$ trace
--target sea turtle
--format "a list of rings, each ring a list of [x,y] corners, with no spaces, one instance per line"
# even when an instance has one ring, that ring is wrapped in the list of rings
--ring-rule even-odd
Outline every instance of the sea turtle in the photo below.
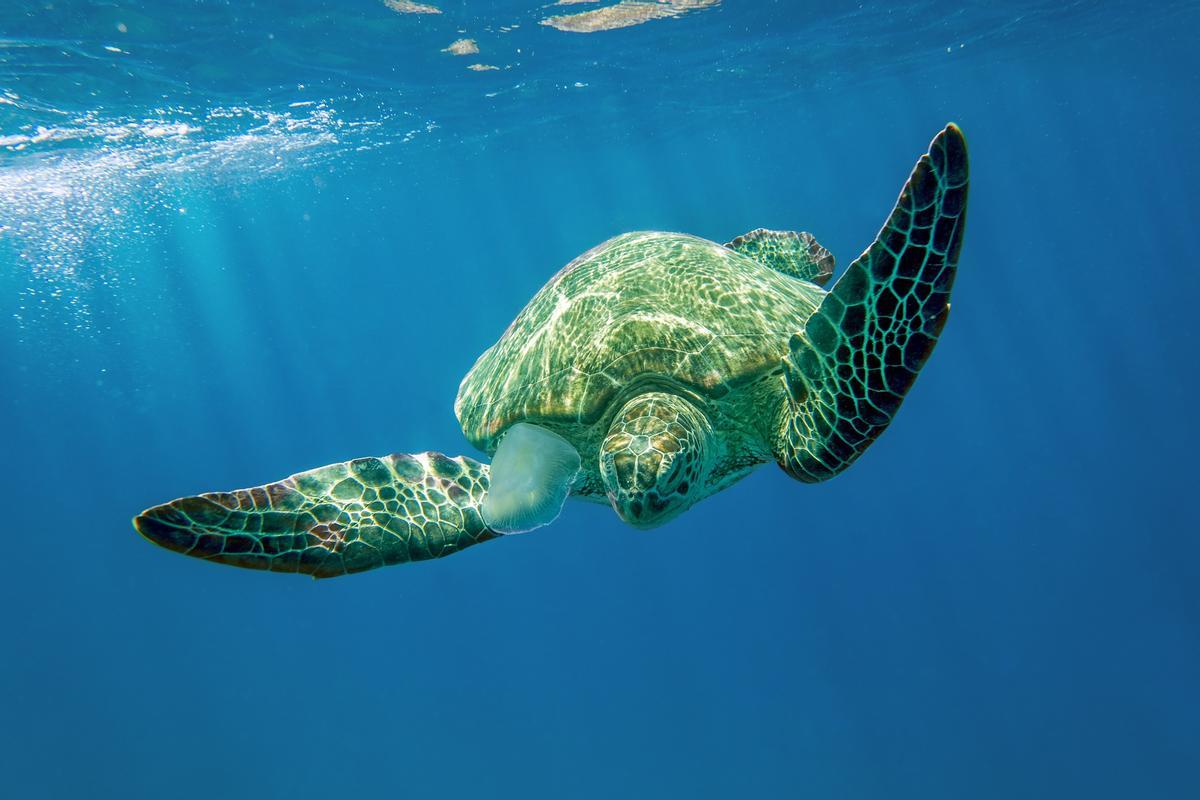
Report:
[[[846,469],[887,427],[931,352],[946,320],[964,227],[968,182],[967,151],[960,129],[949,124],[920,159],[878,237],[827,293],[821,287],[832,276],[834,259],[810,234],[754,230],[723,245],[685,234],[649,232],[620,235],[576,258],[542,288],[462,381],[454,408],[468,441],[495,458],[492,463],[434,453],[358,459],[298,474],[279,482],[245,490],[197,495],[150,508],[133,520],[138,531],[156,543],[187,554],[227,564],[329,577],[396,563],[440,557],[501,535],[535,528],[554,519],[568,495],[609,503],[624,521],[642,529],[659,525],[772,459],[801,482],[820,482]]]

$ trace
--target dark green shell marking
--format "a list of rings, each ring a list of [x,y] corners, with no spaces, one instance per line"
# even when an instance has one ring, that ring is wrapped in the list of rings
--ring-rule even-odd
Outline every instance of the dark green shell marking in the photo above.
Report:
[[[790,397],[775,454],[782,467],[797,479],[813,483],[833,476],[853,462],[887,427],[932,351],[946,320],[964,230],[968,183],[968,156],[962,132],[952,124],[935,138],[928,153],[920,158],[892,213],[873,244],[849,268],[804,327],[791,341],[783,366]]]
[[[148,509],[133,521],[138,531],[148,539],[172,550],[226,564],[282,572],[305,573],[322,579],[382,566],[441,557],[496,536],[484,523],[478,510],[489,484],[489,466],[466,457],[450,458],[438,453],[358,459],[305,472],[265,486],[231,492],[218,492],[183,498]]]
[[[756,229],[740,236],[724,246],[734,250],[782,273],[823,286],[832,275],[835,267],[835,259],[829,251],[819,244],[813,235],[807,232],[775,231],[764,229]]]

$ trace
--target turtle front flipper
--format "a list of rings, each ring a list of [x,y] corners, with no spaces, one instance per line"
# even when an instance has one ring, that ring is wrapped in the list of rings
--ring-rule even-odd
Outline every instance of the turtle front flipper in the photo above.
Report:
[[[953,123],[935,137],[927,154],[920,158],[895,207],[873,244],[851,265],[806,324],[804,331],[793,336],[782,364],[788,397],[781,416],[775,448],[778,463],[795,478],[812,483],[834,476],[852,463],[887,427],[933,349],[946,320],[964,228],[968,183],[968,156],[962,132]]]
[[[282,572],[303,573],[319,578],[333,577],[383,566],[446,556],[499,535],[487,527],[479,511],[489,486],[489,465],[464,457],[450,458],[437,452],[358,459],[305,472],[261,487],[182,498],[144,511],[134,519],[134,526],[147,539],[177,552],[231,565]]]

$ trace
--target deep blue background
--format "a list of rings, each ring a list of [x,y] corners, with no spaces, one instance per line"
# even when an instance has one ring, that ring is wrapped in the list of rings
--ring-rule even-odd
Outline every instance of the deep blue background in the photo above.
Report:
[[[580,37],[536,25],[542,9],[515,2],[443,3],[443,16],[402,17],[372,2],[282,4],[16,2],[0,18],[0,85],[20,98],[0,107],[0,137],[70,119],[174,119],[222,104],[286,110],[289,101],[319,99],[372,129],[321,127],[335,139],[287,154],[209,124],[143,173],[87,166],[164,141],[84,139],[0,152],[0,391],[4,625],[0,646],[0,773],[11,797],[497,797],[1184,798],[1200,796],[1200,550],[1196,506],[1196,185],[1200,185],[1197,4],[1039,4],[821,4],[741,2],[622,31]],[[802,486],[770,466],[661,529],[635,533],[603,507],[571,503],[555,526],[441,560],[324,582],[213,566],[151,547],[128,522],[143,507],[184,494],[246,486],[349,457],[429,449],[471,454],[451,411],[458,380],[534,292],[562,263],[609,236],[631,229],[683,230],[722,241],[757,226],[810,230],[846,264],[872,240],[917,156],[948,119],[962,124],[972,150],[972,197],[953,314],[942,341],[893,427],[851,471],[826,485]],[[480,60],[513,68],[476,75],[439,51],[462,29],[481,40]],[[223,145],[232,155],[186,167],[184,156]],[[65,199],[42,205],[52,178],[73,186]]]

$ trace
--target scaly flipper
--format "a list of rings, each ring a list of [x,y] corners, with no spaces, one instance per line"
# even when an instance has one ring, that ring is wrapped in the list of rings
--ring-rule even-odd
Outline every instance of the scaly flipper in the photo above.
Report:
[[[489,487],[489,465],[464,457],[450,458],[437,452],[358,459],[305,472],[262,487],[187,497],[148,509],[133,520],[142,536],[168,549],[225,564],[283,572],[300,572],[323,578],[358,572],[381,566],[441,557],[497,536],[483,521],[479,509]]]
[[[723,246],[749,257],[783,274],[823,286],[833,274],[835,263],[834,257],[827,249],[820,245],[812,234],[807,232],[775,231],[760,228],[739,236]]]
[[[874,243],[851,265],[807,323],[804,331],[793,336],[782,365],[789,396],[781,421],[775,452],[780,465],[796,479],[812,483],[834,476],[852,463],[886,428],[928,358],[945,323],[963,234],[968,185],[968,162],[965,141],[960,130],[952,124],[934,138],[928,154],[921,156],[893,211]]]

